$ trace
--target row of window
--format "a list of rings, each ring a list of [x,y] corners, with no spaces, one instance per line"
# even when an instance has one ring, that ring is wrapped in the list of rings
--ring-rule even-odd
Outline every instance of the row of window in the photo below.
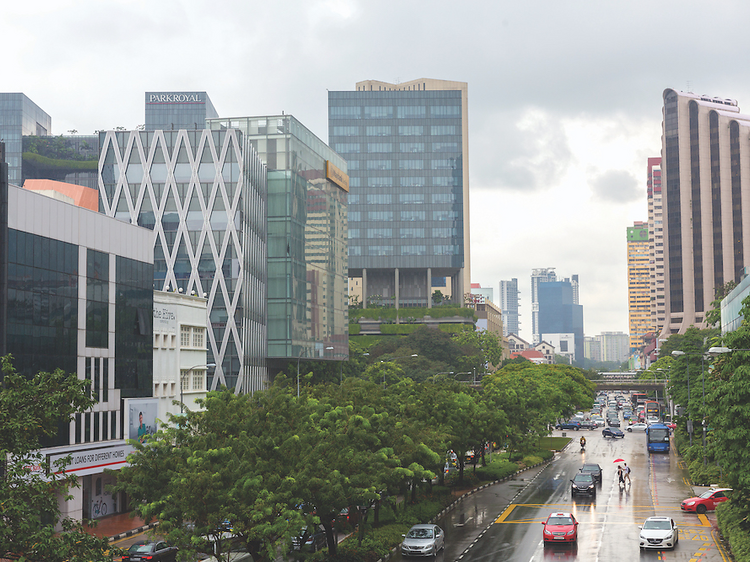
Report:
[[[399,152],[404,153],[425,153],[425,146],[429,147],[428,152],[460,152],[459,142],[438,142],[434,143],[414,142],[402,142],[398,144]],[[363,152],[362,147],[364,143],[354,142],[345,142],[343,143],[333,143],[333,149],[339,154],[359,154]],[[373,143],[366,143],[366,153],[378,154],[393,153],[395,143],[389,142],[375,142]]]
[[[379,245],[375,246],[366,246],[368,256],[392,256],[396,255],[407,256],[438,255],[444,255],[448,256],[461,254],[461,247],[458,245],[432,245],[432,251],[428,253],[428,246],[422,245],[396,246],[388,245]],[[349,245],[349,256],[362,256],[363,247]]]
[[[423,221],[427,220],[440,221],[457,220],[462,218],[461,212],[456,210],[436,210],[431,213],[431,218],[428,220],[426,211],[401,211],[397,214],[393,211],[369,211],[363,214],[361,211],[349,211],[349,218],[350,224],[362,221],[363,215],[366,220],[390,222],[394,221],[396,216],[402,221]]]
[[[379,126],[369,126],[365,127],[365,136],[392,136],[395,129],[399,136],[423,136],[426,129],[432,136],[455,135],[459,135],[461,131],[459,125],[432,125],[428,127],[420,125],[407,125],[395,127],[388,125],[383,125]],[[354,125],[352,126],[334,126],[332,129],[332,136],[352,137],[361,135],[361,127]]]
[[[414,176],[402,176],[398,178],[398,184],[402,187],[423,187],[431,185],[437,187],[455,187],[461,185],[461,177],[457,175],[448,177],[444,176],[436,177]],[[393,178],[388,178],[381,183],[380,178],[367,178],[367,187],[393,187]],[[350,176],[349,183],[350,187],[362,187],[362,178]],[[350,204],[352,195],[349,198]]]
[[[392,204],[394,199],[394,194],[386,193],[373,193],[365,195],[363,199],[359,194],[349,195],[349,206],[359,204],[362,200],[369,204]],[[431,202],[434,204],[453,204],[458,202],[459,195],[451,193],[431,193]],[[398,201],[401,204],[425,204],[425,194],[421,193],[409,193],[407,194],[399,194]]]
[[[364,108],[359,106],[330,106],[330,119],[379,119],[390,119],[394,118],[394,106],[364,106]],[[461,105],[437,106],[429,106],[429,113],[426,106],[422,105],[420,106],[396,106],[395,111],[395,116],[400,119],[405,118],[423,119],[427,117],[428,113],[431,118],[461,118]]]
[[[203,349],[205,348],[205,328],[199,327],[181,325],[181,332],[180,345],[183,349],[189,347]]]
[[[429,229],[432,238],[452,238],[460,235],[459,229],[456,227],[427,228],[402,228],[398,229],[386,228],[371,228],[365,229],[353,228],[348,231],[350,239],[357,239],[362,237],[360,233],[365,232],[368,239],[387,238],[394,238],[394,232],[398,232],[397,237],[403,239],[424,239]]]

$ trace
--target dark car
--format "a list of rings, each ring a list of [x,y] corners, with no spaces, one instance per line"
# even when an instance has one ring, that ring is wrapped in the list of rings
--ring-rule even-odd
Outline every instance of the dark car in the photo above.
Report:
[[[292,550],[303,551],[316,552],[320,549],[326,546],[327,542],[324,526],[318,525],[313,530],[313,532],[310,532],[307,527],[303,527],[299,535],[291,538]]]
[[[581,469],[579,469],[581,473],[588,474],[592,474],[595,480],[602,483],[602,470],[599,464],[593,463],[585,463]]]
[[[616,428],[610,428],[603,428],[602,433],[603,437],[624,438],[624,433],[620,430]]]
[[[574,420],[569,420],[567,421],[559,422],[556,426],[557,429],[570,429],[581,430],[581,422]]]
[[[596,422],[592,420],[584,420],[580,422],[580,428],[582,429],[593,430],[597,428]]]
[[[610,427],[615,427],[619,428],[620,426],[620,422],[619,418],[612,417],[607,420]]]
[[[574,496],[581,494],[585,494],[593,496],[596,496],[596,482],[593,475],[588,473],[578,473],[571,481],[571,495]]]
[[[166,542],[162,541],[152,541],[140,540],[131,546],[122,558],[122,562],[139,562],[143,561],[158,562],[175,562],[178,548],[168,546]]]

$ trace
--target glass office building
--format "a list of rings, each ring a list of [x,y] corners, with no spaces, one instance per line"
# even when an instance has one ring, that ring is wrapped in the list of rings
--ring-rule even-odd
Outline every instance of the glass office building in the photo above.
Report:
[[[209,97],[206,92],[145,92],[145,129],[150,131],[159,130],[174,130],[185,129],[192,130],[205,128],[205,119],[219,117]]]
[[[208,361],[217,365],[207,386],[212,390],[223,384],[242,393],[265,389],[267,381],[266,363],[266,207],[267,203],[265,167],[244,135],[236,129],[218,131],[181,129],[173,131],[108,131],[100,134],[101,153],[99,164],[100,202],[104,213],[125,222],[151,229],[154,258],[153,286],[158,290],[182,292],[207,297],[210,328],[208,335]]]
[[[282,369],[290,359],[312,358],[342,361],[348,358],[347,247],[347,200],[348,180],[345,161],[291,115],[233,118],[208,120],[208,126],[213,130],[240,129],[267,165],[268,205],[268,347],[269,369],[276,371]]]
[[[10,184],[22,186],[22,169],[23,137],[28,135],[47,136],[51,131],[51,117],[25,95],[21,93],[0,93],[0,138],[5,142],[6,150],[6,161],[9,167],[8,180]]]
[[[449,277],[453,302],[463,303],[463,292],[468,292],[468,183],[466,169],[465,83],[449,83],[441,81],[416,81],[407,84],[359,83],[356,91],[329,92],[329,145],[346,159],[350,178],[349,211],[349,277],[362,279],[363,305],[432,306],[431,289]]]

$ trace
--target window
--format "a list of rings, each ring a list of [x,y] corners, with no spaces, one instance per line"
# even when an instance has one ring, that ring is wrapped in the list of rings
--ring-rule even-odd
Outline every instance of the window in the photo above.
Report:
[[[399,194],[399,203],[404,204],[424,204],[424,194]]]
[[[367,238],[392,238],[392,229],[388,228],[374,228],[372,229],[367,229]]]
[[[460,185],[458,177],[433,177],[433,185],[440,187],[451,187]]]
[[[425,221],[425,211],[401,211],[400,214],[401,221]]]
[[[190,347],[190,342],[191,328],[188,326],[181,326],[181,340],[180,347]]]
[[[424,143],[400,143],[400,152],[405,153],[411,153],[424,152]]]
[[[457,118],[461,116],[461,108],[457,105],[452,106],[432,106],[430,109],[430,113],[431,117],[436,118]]]
[[[392,134],[392,128],[389,126],[366,126],[366,136],[388,136]]]
[[[337,153],[342,154],[360,153],[360,143],[334,143],[333,148]]]
[[[393,118],[393,108],[390,106],[365,106],[364,111],[365,119],[382,119]]]
[[[368,204],[381,204],[390,205],[392,202],[392,194],[377,193],[379,194],[367,194],[366,199]]]
[[[205,329],[198,327],[193,327],[193,347],[200,348],[205,347]]]
[[[400,185],[403,187],[419,187],[425,185],[425,177],[403,177],[403,175],[400,179]]]
[[[439,221],[456,220],[460,218],[458,211],[454,210],[439,210],[433,212],[433,220]]]
[[[392,160],[367,160],[367,170],[392,170]]]
[[[333,126],[333,136],[357,136],[359,133],[359,126]]]
[[[205,389],[204,382],[204,371],[194,371],[192,379],[192,390],[197,391],[201,391]]]
[[[400,238],[405,239],[421,239],[425,238],[425,228],[403,228],[399,230],[400,234]]]
[[[368,187],[392,187],[393,183],[393,177],[367,177],[367,183]]]
[[[431,135],[458,135],[459,133],[458,126],[454,125],[432,125],[431,128]]]
[[[411,256],[426,255],[426,246],[422,245],[410,245],[401,247],[401,255],[406,256]]]
[[[387,153],[392,152],[392,143],[367,143],[367,153]]]
[[[450,142],[440,143],[437,142],[432,144],[432,152],[459,152],[458,143],[454,142]]]
[[[424,160],[399,160],[399,170],[422,170],[424,167]]]
[[[454,194],[446,193],[432,193],[432,203],[439,204],[451,204],[456,201],[456,197]]]
[[[433,170],[450,169],[456,169],[456,158],[450,158],[448,159],[436,159],[431,161],[431,167]]]
[[[445,227],[438,228],[432,228],[432,238],[448,238],[455,237],[459,235],[457,228]]]
[[[425,106],[398,106],[397,111],[397,118],[424,118],[426,115],[426,110]]]
[[[393,255],[393,246],[371,246],[368,248],[369,252],[368,252],[370,256],[386,256]]]
[[[393,222],[393,211],[371,211],[367,213],[367,219],[373,221],[384,221]]]
[[[354,107],[330,107],[330,117],[333,119],[361,119],[361,109],[358,105]]]
[[[419,136],[423,135],[424,127],[422,126],[410,125],[412,126],[398,126],[398,134],[401,136]]]
[[[357,228],[349,228],[348,231],[348,237],[349,239],[358,238],[360,237],[360,230]]]
[[[190,371],[186,370],[181,370],[180,373],[181,383],[180,381],[181,386],[181,390],[184,392],[190,390],[189,386],[190,384]]]
[[[459,246],[455,245],[434,245],[434,251],[435,255],[459,255],[460,251],[459,250]]]

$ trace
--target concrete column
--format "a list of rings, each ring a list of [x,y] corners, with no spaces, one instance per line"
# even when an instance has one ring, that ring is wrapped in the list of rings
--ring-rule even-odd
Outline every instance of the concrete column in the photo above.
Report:
[[[394,272],[395,292],[395,307],[397,311],[399,308],[399,299],[400,295],[399,286],[399,269],[395,268]]]
[[[431,268],[427,268],[426,274],[427,278],[427,307],[428,309],[432,308],[432,301],[431,294],[432,292],[431,287],[432,283],[431,278]]]
[[[362,290],[363,308],[367,309],[367,269],[363,267],[362,274]]]

